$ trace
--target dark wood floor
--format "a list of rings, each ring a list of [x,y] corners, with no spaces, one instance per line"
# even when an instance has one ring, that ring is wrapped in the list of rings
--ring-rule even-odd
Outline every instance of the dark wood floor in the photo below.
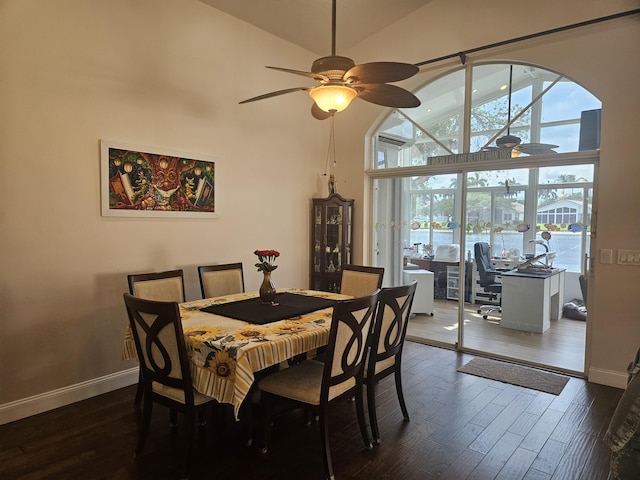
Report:
[[[353,401],[337,409],[331,419],[330,436],[335,473],[338,479],[462,480],[467,479],[541,480],[558,479],[605,480],[608,472],[609,452],[601,439],[623,391],[572,378],[559,396],[552,395],[459,373],[455,370],[473,356],[448,350],[409,342],[405,346],[403,377],[411,422],[403,422],[391,377],[382,381],[377,390],[382,444],[371,450],[364,449],[358,432]],[[168,410],[158,406],[154,411],[151,433],[143,456],[134,463],[132,456],[137,436],[137,415],[132,403],[135,390],[132,386],[0,427],[0,479],[178,479],[179,456],[174,451],[183,437],[180,429],[173,438],[168,430]],[[197,442],[191,479],[320,479],[322,474],[317,425],[305,427],[301,413],[288,414],[275,419],[269,453],[261,457],[255,446],[243,447],[240,431],[226,408],[212,414]]]

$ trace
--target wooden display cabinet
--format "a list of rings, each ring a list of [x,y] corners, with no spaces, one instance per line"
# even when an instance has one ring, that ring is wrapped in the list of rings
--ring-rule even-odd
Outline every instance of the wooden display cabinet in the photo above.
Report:
[[[352,263],[353,213],[354,200],[344,198],[337,193],[333,193],[326,198],[320,199],[312,199],[311,228],[310,289],[333,292],[339,292],[343,265]]]

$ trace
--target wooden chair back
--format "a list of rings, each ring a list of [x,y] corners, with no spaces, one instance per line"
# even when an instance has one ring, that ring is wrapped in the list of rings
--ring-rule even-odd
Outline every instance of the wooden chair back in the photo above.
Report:
[[[418,281],[414,281],[409,284],[382,289],[380,293],[375,321],[370,342],[371,348],[369,355],[367,370],[367,376],[380,374],[395,366],[399,366],[403,346],[405,338],[412,305]]]
[[[416,291],[417,281],[413,280],[410,284],[383,289],[380,293],[375,322],[370,340],[370,345],[368,361],[365,371],[365,382],[367,393],[367,402],[371,429],[374,443],[380,443],[380,435],[377,422],[375,388],[376,382],[389,375],[393,374],[395,378],[396,390],[401,409],[405,420],[410,420],[402,389],[401,370],[401,359],[411,308]]]
[[[167,394],[167,389],[176,389],[180,391],[178,395],[184,399],[181,403],[193,405],[193,390],[181,319],[177,302],[164,302],[145,299],[125,293],[124,298],[132,333],[134,338],[144,384],[144,394],[146,398],[153,393]],[[176,395],[164,395],[172,397]]]
[[[320,396],[321,404],[338,397],[358,385],[362,385],[369,338],[373,327],[376,307],[380,290],[377,289],[366,296],[337,302],[334,308],[329,336]]]

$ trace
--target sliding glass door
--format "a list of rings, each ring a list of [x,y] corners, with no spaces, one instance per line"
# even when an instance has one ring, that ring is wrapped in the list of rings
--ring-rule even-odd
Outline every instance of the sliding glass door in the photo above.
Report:
[[[501,307],[502,294],[488,291],[481,286],[475,250],[476,243],[482,242],[488,245],[493,268],[512,271],[529,258],[550,251],[548,265],[563,271],[563,296],[557,302],[580,301],[579,277],[584,271],[590,246],[590,231],[594,169],[592,163],[549,167],[479,170],[466,167],[459,173],[374,179],[374,256],[376,265],[385,267],[386,286],[407,283],[414,279],[433,282],[433,289],[428,290],[433,302],[412,316],[408,332],[410,340],[488,353],[494,356],[575,372],[583,372],[586,334],[586,321],[570,316],[555,318],[546,331],[527,331],[509,328],[498,310],[485,316],[485,306]]]
[[[464,310],[464,328],[461,346],[467,350],[487,352],[497,356],[569,371],[583,372],[586,335],[586,320],[563,308],[564,303],[580,302],[579,276],[587,265],[584,260],[589,250],[593,165],[573,165],[553,168],[496,170],[468,172],[465,211],[466,227],[465,248],[472,253],[476,243],[483,242],[489,246],[492,266],[498,270],[515,270],[529,258],[549,252],[550,256],[542,258],[533,265],[561,272],[551,278],[495,276],[496,284],[519,281],[515,288],[503,287],[500,293],[481,287],[478,261],[474,261],[469,304]],[[534,325],[522,327],[524,318],[532,318]],[[492,307],[505,306],[503,310],[485,314]],[[563,283],[554,287],[554,281]]]
[[[462,206],[457,187],[459,174],[441,175],[378,179],[374,181],[374,225],[373,240],[375,265],[385,267],[385,285],[398,285],[416,279],[420,282],[429,282],[433,284],[426,294],[419,285],[417,302],[425,305],[412,322],[412,331],[409,336],[419,340],[428,340],[439,344],[454,345],[458,342],[458,316],[457,303],[446,301],[459,295],[451,280],[458,273],[452,268],[460,255],[459,248],[451,252],[448,246],[460,245],[460,230],[452,219],[459,218]],[[433,297],[427,300],[419,297],[427,294]]]

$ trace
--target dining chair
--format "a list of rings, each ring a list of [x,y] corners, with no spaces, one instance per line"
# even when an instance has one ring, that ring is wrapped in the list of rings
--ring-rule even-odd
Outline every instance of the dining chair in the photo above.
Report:
[[[357,297],[368,295],[377,289],[381,288],[384,274],[384,268],[380,267],[375,267],[355,265],[348,264],[343,266],[342,269],[340,293]]]
[[[188,478],[193,447],[194,428],[196,413],[204,414],[204,409],[218,402],[214,398],[204,395],[195,390],[192,384],[190,369],[179,310],[178,302],[164,302],[144,299],[125,293],[124,300],[142,372],[143,388],[143,417],[134,457],[136,458],[142,453],[149,431],[153,404],[158,403],[169,407],[171,412],[182,412],[186,418],[186,443],[181,474],[181,478]]]
[[[180,303],[185,301],[185,295],[183,271],[180,269],[168,271],[134,274],[128,275],[129,293],[134,296],[148,300],[165,301],[171,301]],[[139,405],[142,399],[143,392],[142,383],[142,371],[140,371],[139,380],[134,403],[135,405]]]
[[[347,264],[342,269],[340,293],[354,297],[359,297],[368,295],[376,290],[381,288],[383,279],[384,268]],[[325,361],[326,353],[326,345],[317,349],[313,356],[318,361]],[[293,359],[293,361],[299,361],[298,357]]]
[[[227,295],[244,292],[243,263],[235,263],[216,265],[199,266],[198,270],[202,294],[203,298],[208,298]]]
[[[375,397],[375,387],[378,381],[392,374],[394,375],[397,395],[405,421],[409,421],[409,416],[404,399],[401,376],[401,362],[403,347],[412,305],[418,282],[414,280],[410,284],[381,289],[373,329],[370,337],[368,358],[365,369],[365,383],[367,394],[367,405],[374,444],[380,444],[380,438],[377,420]]]
[[[297,407],[310,408],[318,411],[322,452],[326,477],[334,479],[330,453],[328,423],[329,408],[336,402],[355,395],[357,418],[363,442],[367,448],[371,448],[365,417],[363,395],[363,375],[369,336],[373,325],[379,289],[369,295],[337,302],[334,307],[329,334],[326,361],[322,363],[314,360],[307,360],[293,365],[263,378],[258,384],[261,395],[261,405],[264,435],[262,453],[266,453],[270,434],[274,405],[277,400],[285,400]]]

